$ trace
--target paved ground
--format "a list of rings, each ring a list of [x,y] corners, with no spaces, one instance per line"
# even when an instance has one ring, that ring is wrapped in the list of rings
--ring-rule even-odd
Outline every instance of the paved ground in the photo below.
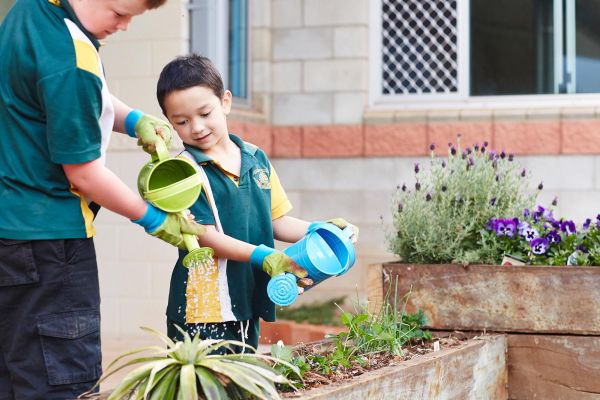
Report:
[[[150,346],[162,345],[161,340],[150,335],[136,337],[120,338],[107,336],[103,336],[102,341],[103,365],[103,369],[106,370],[106,368],[115,358],[124,353],[135,349]],[[108,390],[115,387],[128,372],[135,368],[133,366],[122,370],[107,379],[101,386],[102,391]],[[261,353],[267,353],[270,349],[270,345],[259,345],[258,351]]]

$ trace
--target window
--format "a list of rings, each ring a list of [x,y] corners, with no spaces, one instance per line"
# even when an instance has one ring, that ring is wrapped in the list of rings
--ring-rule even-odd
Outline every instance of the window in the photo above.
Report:
[[[226,88],[232,91],[236,98],[249,99],[248,67],[249,63],[248,40],[249,29],[248,16],[248,0],[191,0],[189,7],[190,11],[191,41],[190,45],[191,51],[208,57],[215,63],[222,75]]]
[[[376,5],[372,41],[373,47],[372,60],[378,76],[373,79],[372,87],[377,91],[375,99],[392,99],[430,100],[435,99],[475,101],[479,98],[493,96],[498,99],[508,96],[557,95],[600,93],[600,0],[380,0]]]

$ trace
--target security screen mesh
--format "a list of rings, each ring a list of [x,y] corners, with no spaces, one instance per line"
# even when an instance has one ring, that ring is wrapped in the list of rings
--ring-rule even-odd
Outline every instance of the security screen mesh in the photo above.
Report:
[[[382,90],[382,94],[416,94],[451,93],[458,91],[457,22],[457,2],[444,0],[382,0]]]

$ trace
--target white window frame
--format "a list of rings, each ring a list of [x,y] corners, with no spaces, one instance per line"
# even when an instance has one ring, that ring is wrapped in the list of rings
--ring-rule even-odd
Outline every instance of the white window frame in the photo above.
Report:
[[[204,56],[210,58],[221,74],[225,89],[228,90],[229,68],[228,46],[229,18],[229,5],[227,0],[190,0],[188,4],[188,10],[190,13],[194,10],[204,10],[199,13],[203,34],[196,38],[193,38],[194,32],[190,14],[190,35],[189,46],[190,52],[194,52]],[[250,51],[248,51],[248,69],[247,90],[248,96],[245,98],[235,97],[235,104],[236,108],[247,108],[251,106],[252,88],[252,64],[250,56]],[[249,29],[248,36],[248,41],[250,42],[251,29]],[[251,7],[248,8],[249,15],[251,11]],[[248,19],[251,21],[251,14]]]
[[[369,104],[371,109],[378,110],[421,109],[479,109],[524,108],[567,107],[597,107],[600,103],[600,94],[594,93],[566,94],[470,96],[470,60],[469,56],[470,48],[470,17],[469,0],[457,0],[457,45],[458,89],[456,93],[392,95],[385,95],[381,93],[382,83],[382,4],[382,0],[371,0],[370,4],[369,17]]]

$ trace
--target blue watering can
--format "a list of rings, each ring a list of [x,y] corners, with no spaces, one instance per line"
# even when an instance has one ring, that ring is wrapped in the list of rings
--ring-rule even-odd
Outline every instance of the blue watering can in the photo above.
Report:
[[[342,230],[334,225],[324,222],[314,222],[309,227],[305,236],[300,240],[282,251],[291,258],[308,272],[308,278],[312,279],[313,283],[307,290],[332,276],[340,276],[347,272],[355,263],[355,250],[350,238],[352,231],[348,228]],[[271,301],[280,306],[286,306],[292,304],[298,296],[298,290],[296,282],[297,277],[290,273],[286,273],[272,278],[268,283],[267,292]]]

